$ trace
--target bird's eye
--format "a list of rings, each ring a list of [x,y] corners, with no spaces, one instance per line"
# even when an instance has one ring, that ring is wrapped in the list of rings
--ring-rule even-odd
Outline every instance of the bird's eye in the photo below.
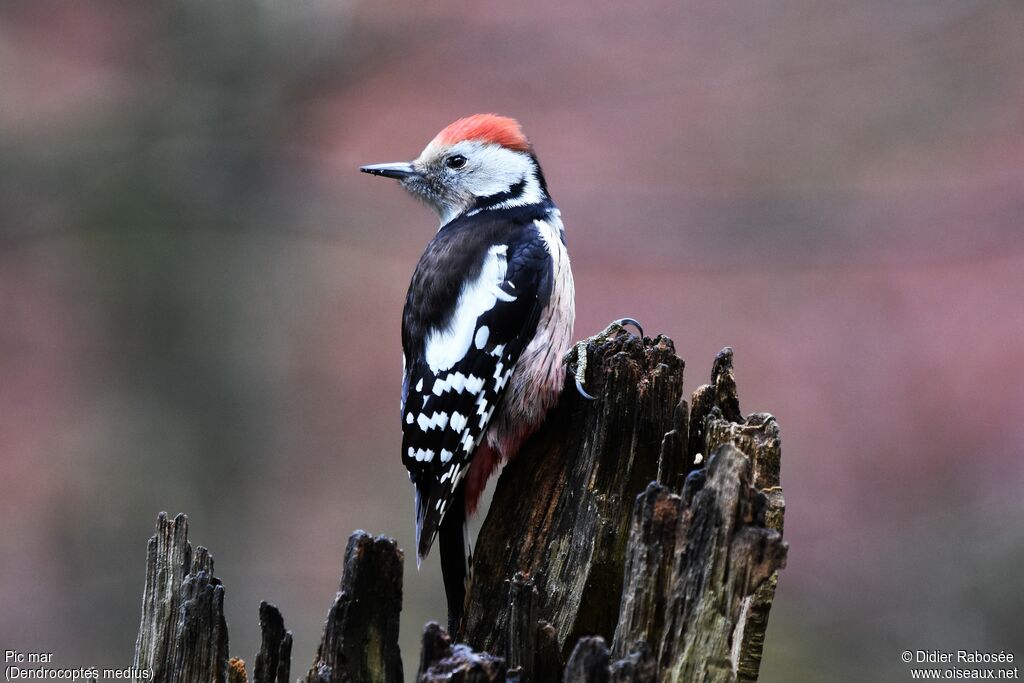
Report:
[[[452,155],[446,159],[445,163],[448,168],[455,169],[459,169],[465,166],[467,162],[466,156],[461,155]]]

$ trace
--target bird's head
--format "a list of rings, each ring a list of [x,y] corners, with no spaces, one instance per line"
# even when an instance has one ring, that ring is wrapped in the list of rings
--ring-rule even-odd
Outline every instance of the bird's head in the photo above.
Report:
[[[362,172],[398,179],[407,190],[437,210],[442,226],[460,215],[471,211],[539,203],[548,198],[542,173],[526,137],[516,119],[489,114],[479,114],[458,120],[443,129],[414,161],[368,165],[360,168]]]

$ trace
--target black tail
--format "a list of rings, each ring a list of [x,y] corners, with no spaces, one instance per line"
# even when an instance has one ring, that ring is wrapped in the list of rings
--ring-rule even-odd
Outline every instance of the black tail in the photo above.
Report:
[[[440,560],[448,607],[448,631],[453,639],[457,638],[464,613],[468,564],[467,558],[466,519],[464,484],[460,483],[453,496],[452,501],[439,527],[438,536]]]

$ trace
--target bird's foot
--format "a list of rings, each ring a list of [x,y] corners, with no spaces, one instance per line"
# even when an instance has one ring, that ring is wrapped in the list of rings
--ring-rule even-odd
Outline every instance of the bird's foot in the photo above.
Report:
[[[606,334],[610,337],[610,333],[616,329],[625,329],[626,325],[630,325],[636,328],[638,334],[637,336],[642,340],[644,336],[643,328],[639,322],[632,318],[626,317],[618,320],[614,321],[609,326],[602,334]]]
[[[643,329],[639,322],[631,318],[622,318],[611,323],[602,331],[591,337],[576,342],[566,355],[565,360],[568,367],[574,368],[573,372],[577,391],[583,398],[595,401],[596,397],[588,393],[585,389],[588,360],[587,348],[590,343],[600,344],[621,331],[625,331],[625,326],[630,325],[636,328],[639,334],[639,338],[643,340]]]

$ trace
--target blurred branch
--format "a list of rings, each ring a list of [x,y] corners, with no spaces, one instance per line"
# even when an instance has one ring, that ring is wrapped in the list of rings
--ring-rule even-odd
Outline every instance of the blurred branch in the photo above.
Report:
[[[779,569],[784,566],[787,548],[782,539],[784,503],[779,482],[780,446],[777,422],[768,414],[740,414],[730,348],[716,356],[710,383],[696,389],[690,410],[682,395],[683,365],[668,338],[639,339],[614,325],[587,343],[588,387],[599,396],[593,403],[568,390],[542,429],[503,472],[479,538],[467,600],[467,618],[455,640],[434,622],[425,627],[416,681],[510,681],[540,683],[607,681],[756,681]],[[213,559],[201,547],[193,558],[183,514],[171,521],[162,513],[149,548],[146,587],[134,666],[152,671],[156,683],[241,683],[246,677],[244,661],[228,658],[227,630],[223,618],[223,588],[213,574]],[[304,683],[399,682],[404,676],[398,641],[403,555],[393,540],[355,532],[347,545],[340,589],[328,613],[321,643]],[[275,607],[260,605],[262,644],[255,661],[254,683],[286,683],[290,668],[291,637]]]

